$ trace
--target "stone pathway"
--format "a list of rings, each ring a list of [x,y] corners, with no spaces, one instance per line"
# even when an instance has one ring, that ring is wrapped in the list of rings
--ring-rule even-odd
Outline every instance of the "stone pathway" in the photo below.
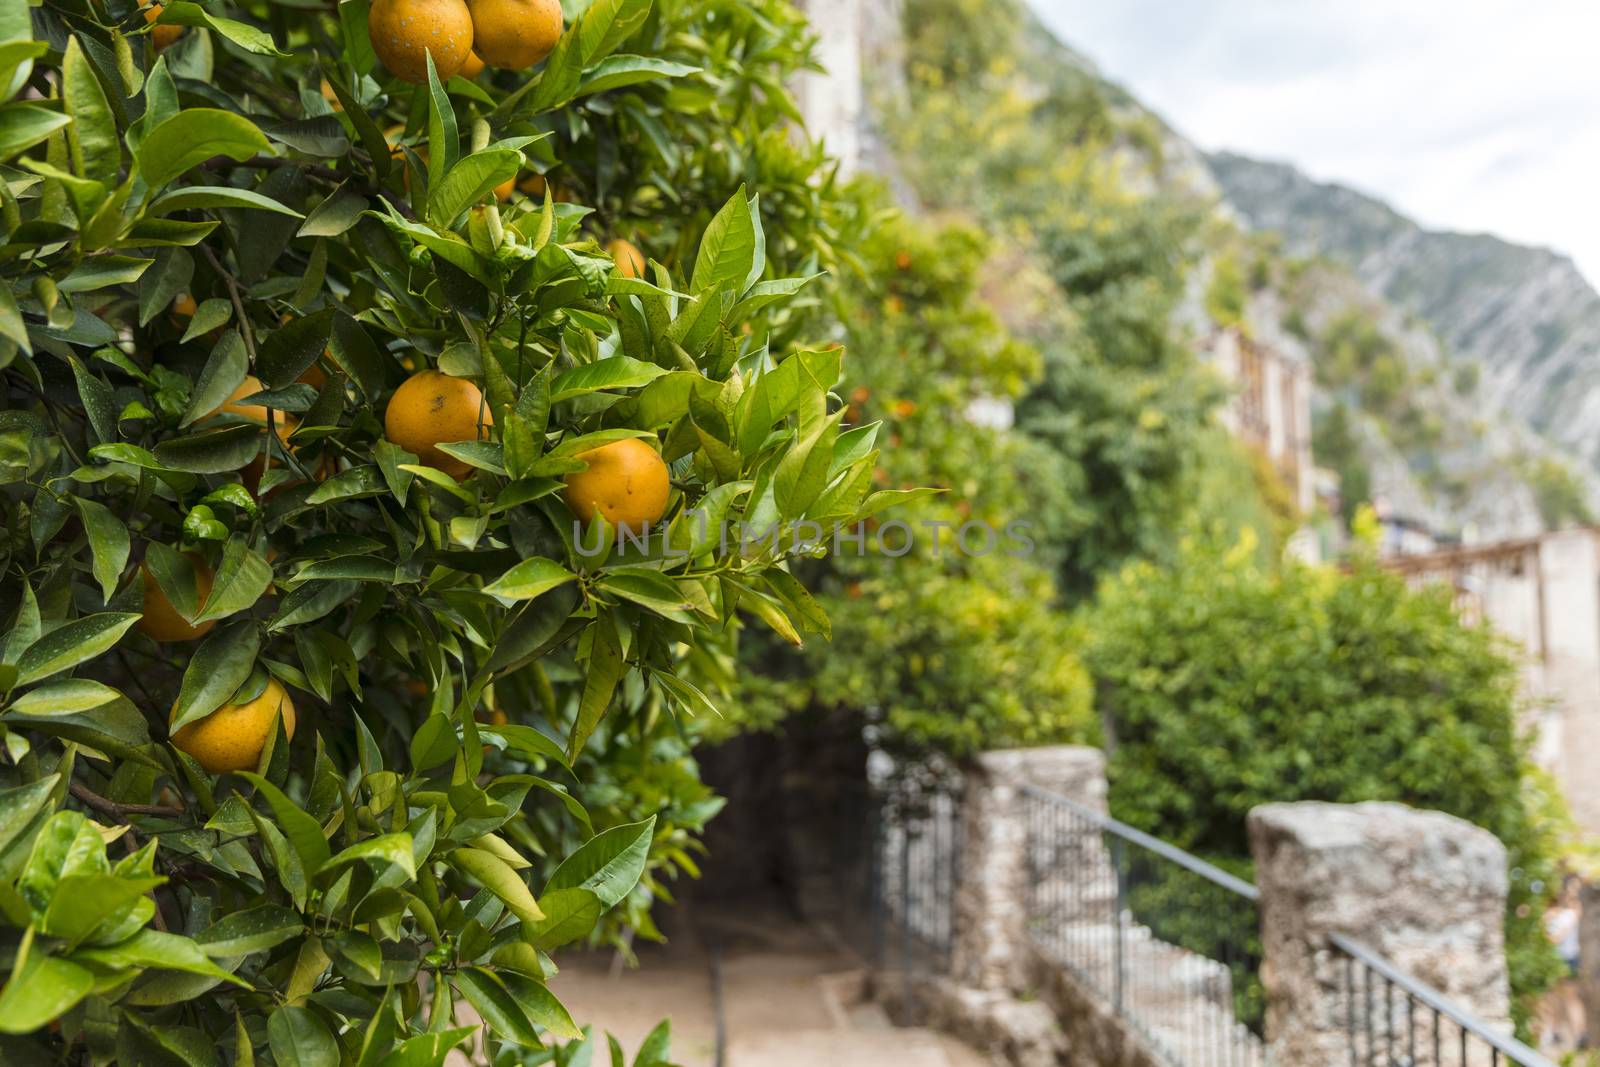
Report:
[[[987,1058],[949,1037],[924,1029],[894,1027],[879,1007],[863,998],[861,962],[818,932],[791,919],[765,917],[744,921],[720,917],[700,922],[700,935],[680,930],[667,946],[641,946],[639,968],[617,970],[614,954],[566,954],[551,987],[579,1019],[616,1035],[629,1055],[663,1016],[672,1019],[672,1059],[683,1067],[715,1067],[715,1017],[710,944],[720,944],[723,1006],[727,1032],[726,1067],[991,1067]]]

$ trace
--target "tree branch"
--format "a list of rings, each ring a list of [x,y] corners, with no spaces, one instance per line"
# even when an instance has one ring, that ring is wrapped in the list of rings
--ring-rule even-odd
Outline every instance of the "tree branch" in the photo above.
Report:
[[[92,791],[80,783],[75,781],[70,784],[71,794],[88,807],[100,813],[125,822],[128,815],[156,815],[174,817],[184,815],[185,808],[163,805],[129,804],[115,802]]]

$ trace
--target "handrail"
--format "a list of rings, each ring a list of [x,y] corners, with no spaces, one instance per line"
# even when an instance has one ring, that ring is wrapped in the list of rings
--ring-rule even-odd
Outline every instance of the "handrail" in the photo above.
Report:
[[[1490,1029],[1470,1012],[1428,985],[1400,970],[1392,963],[1361,943],[1336,933],[1328,935],[1330,942],[1338,949],[1353,958],[1427,1007],[1448,1018],[1458,1027],[1510,1058],[1510,1062],[1525,1067],[1557,1067],[1553,1062],[1517,1040],[1497,1033]]]
[[[1259,890],[1253,885],[1191,854],[1094,809],[1088,807],[1059,794],[1024,782],[1019,788],[1025,793],[1050,802],[1059,804],[1097,825],[1104,830],[1147,849],[1226,890],[1252,901],[1259,901]]]

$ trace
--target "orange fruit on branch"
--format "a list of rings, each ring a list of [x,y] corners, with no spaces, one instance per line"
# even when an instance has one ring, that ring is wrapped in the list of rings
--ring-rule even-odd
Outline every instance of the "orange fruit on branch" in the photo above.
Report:
[[[170,740],[175,747],[193,757],[211,774],[255,769],[272,728],[275,716],[281,715],[286,737],[293,739],[296,723],[294,706],[284,687],[274,678],[269,678],[263,691],[253,699],[239,704],[225,704],[214,712],[175,731]],[[176,715],[175,703],[172,718]]]
[[[418,456],[420,462],[458,478],[471,470],[470,465],[439,450],[438,444],[485,439],[493,420],[478,386],[469,380],[451,377],[435,370],[423,370],[411,376],[396,390],[385,411],[385,436],[393,443]]]
[[[587,463],[587,469],[565,475],[564,500],[581,522],[589,523],[598,513],[614,526],[641,531],[659,520],[665,512],[670,494],[669,471],[660,454],[641,439],[629,438],[578,454],[575,459]]]
[[[631,242],[623,239],[616,239],[607,244],[606,251],[615,262],[618,274],[626,278],[644,278],[647,266],[645,258],[640,249]]]
[[[184,31],[184,26],[169,24],[153,25],[150,35],[154,50],[159,53],[177,41]],[[163,10],[163,4],[153,2],[144,8],[144,17],[147,23],[155,24]]]
[[[162,643],[192,641],[206,634],[215,625],[214,621],[206,621],[196,625],[190,624],[171,602],[148,567],[142,564],[140,568],[144,600],[143,615],[138,624],[139,629],[154,640]],[[193,568],[198,604],[203,607],[213,586],[214,574],[202,559],[192,555],[187,557]]]
[[[472,18],[463,0],[374,0],[369,13],[369,35],[375,52],[386,69],[409,83],[427,82],[427,56],[431,52],[437,76],[442,81],[457,73],[465,64],[472,51],[474,38]]]
[[[469,80],[475,79],[482,73],[486,66],[484,62],[475,51],[469,51],[468,57],[458,72],[458,75]]]
[[[472,0],[470,7],[473,36],[472,49],[485,63],[503,69],[520,70],[530,68],[547,57],[556,45],[562,32],[563,16],[560,0]]]

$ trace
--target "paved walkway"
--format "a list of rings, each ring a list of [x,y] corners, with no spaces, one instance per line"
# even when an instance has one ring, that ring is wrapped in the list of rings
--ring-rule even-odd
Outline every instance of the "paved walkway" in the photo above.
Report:
[[[715,1067],[715,1014],[710,944],[721,945],[722,998],[727,1032],[727,1067],[991,1067],[985,1057],[945,1035],[922,1029],[894,1027],[876,1005],[863,1000],[861,963],[817,931],[791,919],[764,916],[747,920],[720,917],[699,920],[699,932],[679,931],[667,946],[640,946],[638,969],[617,969],[614,954],[565,954],[551,987],[577,1018],[616,1035],[630,1056],[644,1037],[663,1016],[672,1019],[672,1060],[683,1067]]]

